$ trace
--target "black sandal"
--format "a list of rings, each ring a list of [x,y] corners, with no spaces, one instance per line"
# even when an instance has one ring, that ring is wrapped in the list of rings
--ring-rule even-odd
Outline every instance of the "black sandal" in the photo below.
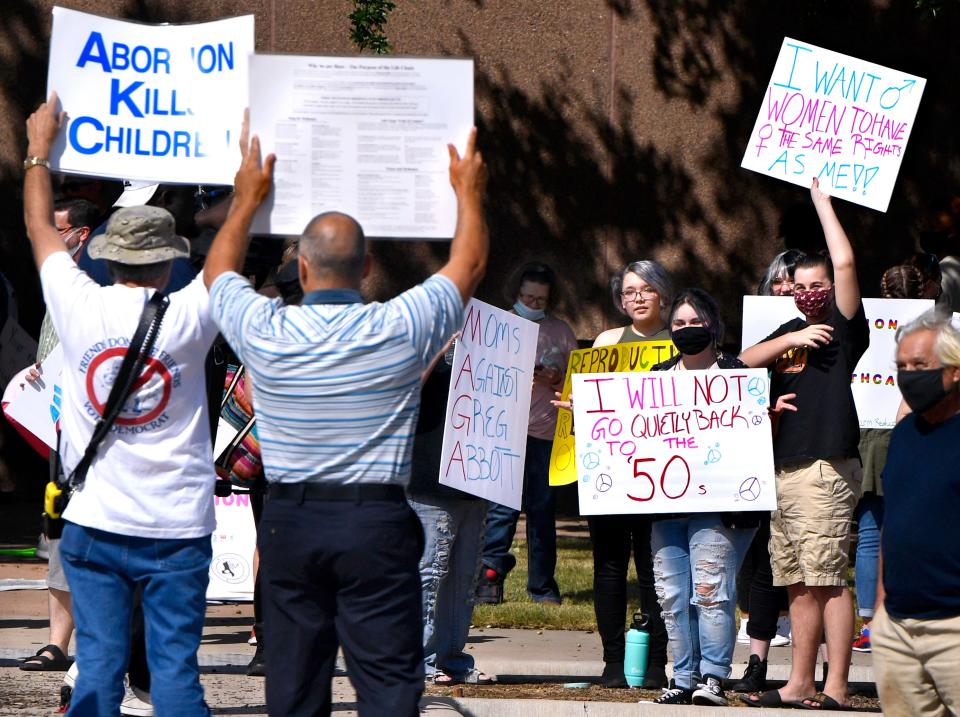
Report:
[[[20,662],[19,669],[26,671],[67,671],[72,663],[59,647],[53,644],[49,644],[41,648],[35,655],[25,658]],[[50,653],[52,657],[42,654],[45,652]]]

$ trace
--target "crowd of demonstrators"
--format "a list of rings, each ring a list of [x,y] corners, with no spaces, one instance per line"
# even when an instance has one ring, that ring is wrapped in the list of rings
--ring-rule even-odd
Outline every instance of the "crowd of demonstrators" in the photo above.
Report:
[[[640,611],[647,615],[651,638],[649,663],[645,674],[644,687],[657,690],[666,686],[667,636],[655,590],[650,542],[651,517],[643,515],[603,515],[588,517],[594,572],[593,598],[598,630],[602,643],[604,667],[601,682],[606,688],[626,687],[624,669],[628,571],[632,549],[640,596]],[[667,270],[656,261],[641,260],[628,263],[611,281],[611,291],[614,307],[631,320],[628,325],[603,331],[593,342],[594,347],[648,340],[669,340],[669,330],[666,323],[666,313],[673,299],[673,282]]]
[[[56,201],[48,166],[33,161],[24,180],[24,217],[48,308],[41,332],[39,361],[59,342],[65,358],[60,456],[72,489],[62,539],[50,541],[50,643],[20,663],[24,670],[65,670],[74,612],[78,652],[71,715],[112,713],[129,697],[162,714],[207,715],[197,664],[211,551],[214,475],[252,493],[260,557],[255,583],[256,652],[248,674],[266,674],[267,709],[274,715],[329,714],[336,652],[342,647],[362,714],[416,714],[425,676],[436,685],[491,683],[465,649],[474,601],[501,603],[518,513],[437,483],[455,330],[487,266],[488,240],[482,208],[487,173],[472,132],[462,157],[450,146],[450,178],[457,200],[457,227],[447,264],[425,281],[386,303],[364,303],[359,289],[371,262],[362,228],[349,216],[331,211],[313,218],[299,239],[285,245],[280,266],[249,281],[245,268],[253,216],[272,188],[273,155],[264,158],[244,127],[240,168],[230,201],[198,213],[195,187],[131,186],[114,206],[75,198]],[[826,254],[788,250],[773,258],[757,292],[792,297],[802,315],[736,357],[722,351],[724,326],[716,300],[699,288],[675,292],[669,272],[655,261],[630,262],[612,280],[614,304],[631,322],[598,335],[593,346],[671,339],[678,353],[653,371],[770,369],[777,508],[774,512],[591,516],[588,520],[594,561],[594,605],[604,658],[603,686],[624,688],[625,616],[631,551],[651,636],[646,688],[664,688],[656,704],[727,705],[739,600],[751,654],[744,676],[731,687],[749,707],[847,708],[850,650],[874,651],[883,706],[897,714],[949,714],[960,704],[960,687],[952,661],[960,656],[960,567],[949,523],[957,508],[957,428],[960,417],[960,322],[934,310],[899,329],[896,362],[905,405],[895,430],[860,430],[849,380],[870,339],[851,246],[829,199],[814,179],[810,194],[825,237]],[[554,506],[547,473],[560,387],[576,340],[571,327],[552,314],[560,286],[550,266],[534,262],[520,266],[507,290],[515,314],[539,324],[523,487],[529,557],[527,593],[534,602],[559,604]],[[918,251],[884,273],[880,285],[883,298],[928,298],[949,310],[944,259]],[[111,385],[129,357],[113,351],[90,363],[91,346],[108,339],[123,345],[139,332],[149,334],[141,363],[150,369],[122,395]],[[781,689],[765,691],[767,656],[785,605],[790,613],[792,656],[790,678]],[[62,126],[54,95],[28,120],[28,156],[44,159]],[[215,465],[210,458],[210,394],[236,433]],[[853,522],[858,530],[856,557],[857,610],[865,625],[854,638],[854,608],[846,577]],[[236,355],[213,380],[208,368],[218,330]],[[814,679],[817,651],[824,634],[831,666],[818,693]],[[185,233],[209,248],[200,273]],[[145,332],[146,307],[157,308],[159,329]],[[673,655],[673,679],[667,684],[667,643]],[[885,515],[886,496],[898,509]]]
[[[521,266],[507,286],[507,300],[513,301],[512,312],[537,324],[539,328],[534,369],[523,477],[522,508],[525,515],[528,561],[527,592],[533,601],[542,604],[561,604],[561,593],[555,578],[556,562],[555,494],[548,481],[550,457],[558,412],[551,402],[563,384],[569,355],[577,346],[575,334],[566,322],[548,313],[558,302],[558,280],[552,268],[540,262],[532,262]],[[510,551],[520,512],[498,503],[490,503],[487,513],[482,562],[485,570],[478,585],[478,603],[498,604],[502,601],[504,579],[517,561]]]
[[[730,513],[709,512],[679,515],[655,515],[652,529],[651,542],[656,589],[673,656],[673,681],[655,702],[659,704],[692,704],[724,706],[728,704],[722,685],[730,675],[736,634],[736,575],[761,518],[754,512]],[[692,288],[677,293],[669,313],[670,337],[679,353],[671,359],[653,367],[653,371],[723,370],[747,368],[738,358],[720,351],[717,346],[723,341],[724,327],[717,302],[703,290]]]

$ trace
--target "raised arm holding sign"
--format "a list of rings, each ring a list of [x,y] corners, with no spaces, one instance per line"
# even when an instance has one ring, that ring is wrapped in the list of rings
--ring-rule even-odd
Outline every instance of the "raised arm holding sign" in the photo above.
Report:
[[[829,194],[882,211],[886,211],[911,131],[925,83],[923,78],[838,53],[790,38],[785,38],[741,164],[745,168],[803,186],[811,175],[816,176]]]

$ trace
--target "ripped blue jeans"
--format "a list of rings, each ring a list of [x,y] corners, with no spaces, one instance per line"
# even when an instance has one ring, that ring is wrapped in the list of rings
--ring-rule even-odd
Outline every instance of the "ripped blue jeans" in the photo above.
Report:
[[[432,678],[439,672],[458,678],[468,674],[474,667],[474,657],[464,651],[472,617],[476,580],[479,573],[487,505],[485,500],[452,498],[439,495],[408,495],[408,502],[422,522],[425,536],[425,548],[419,564],[422,588],[424,665],[426,678]]]
[[[674,664],[673,677],[678,687],[692,689],[707,674],[721,679],[729,677],[736,638],[736,575],[756,529],[731,529],[724,526],[718,512],[654,521],[651,540],[655,586],[667,631]]]

